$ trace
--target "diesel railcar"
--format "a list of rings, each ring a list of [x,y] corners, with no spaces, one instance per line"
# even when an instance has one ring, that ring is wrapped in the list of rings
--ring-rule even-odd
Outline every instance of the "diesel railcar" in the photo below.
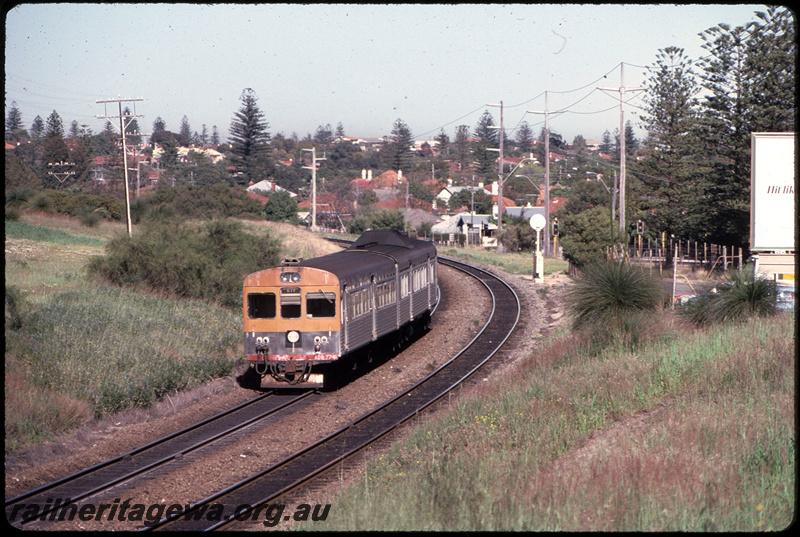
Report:
[[[375,230],[365,232],[345,250],[309,260],[285,260],[282,266],[253,273],[245,277],[243,289],[244,352],[249,363],[249,376],[259,375],[261,387],[323,387],[333,365],[350,353],[383,338],[401,340],[408,337],[415,327],[426,327],[438,299],[437,251],[433,243],[410,238],[395,231]]]

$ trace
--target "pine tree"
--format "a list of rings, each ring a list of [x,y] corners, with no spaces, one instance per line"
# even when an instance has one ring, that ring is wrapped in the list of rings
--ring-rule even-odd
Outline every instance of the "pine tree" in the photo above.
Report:
[[[242,174],[245,184],[250,180],[255,183],[267,178],[272,168],[269,126],[257,104],[257,94],[250,88],[245,88],[240,97],[243,106],[235,113],[230,127],[231,159],[237,171]]]
[[[794,131],[796,45],[794,25],[791,13],[785,8],[770,7],[766,13],[757,12],[758,21],[737,27],[721,24],[702,33],[703,47],[708,53],[697,64],[703,68],[701,73],[702,85],[708,94],[702,104],[702,123],[698,131],[701,143],[698,147],[699,155],[710,155],[706,196],[709,202],[705,227],[710,240],[725,244],[746,244],[749,239],[750,166],[750,136],[752,132]]]
[[[166,125],[163,119],[160,116],[155,119],[153,123],[152,128],[153,133],[159,132],[162,131],[166,131]]]
[[[693,62],[684,55],[683,49],[674,47],[659,50],[656,63],[648,68],[650,73],[647,93],[644,98],[646,105],[642,119],[649,136],[644,144],[646,151],[646,157],[634,171],[642,172],[636,176],[647,182],[653,191],[643,207],[651,211],[648,227],[683,237],[691,236],[699,231],[699,222],[702,218],[707,204],[703,199],[702,173],[693,164],[693,157],[696,152],[696,140],[693,135],[697,122],[698,105],[697,96],[699,89],[693,69]]]
[[[493,117],[488,110],[483,113],[476,126],[474,135],[478,139],[472,144],[478,172],[487,176],[496,176],[498,153],[488,150],[499,148],[498,136],[499,137],[498,129],[490,128],[495,126]]]
[[[16,139],[17,134],[23,129],[23,124],[22,115],[17,105],[16,101],[12,101],[7,114],[5,124],[5,134],[7,139]]]
[[[34,119],[31,126],[30,133],[32,138],[37,139],[41,138],[44,134],[45,130],[45,126],[44,122],[38,114]]]
[[[520,151],[528,153],[532,152],[534,139],[532,130],[527,122],[528,121],[523,121],[517,130],[517,143]]]
[[[57,137],[64,138],[64,129],[63,122],[58,113],[54,109],[51,115],[47,119],[45,135],[48,138]]]
[[[464,170],[470,165],[471,159],[471,149],[469,141],[470,135],[469,125],[460,125],[456,127],[455,138],[453,144],[457,161],[460,165],[461,169]]]
[[[390,141],[382,152],[383,153],[382,160],[385,166],[395,171],[404,169],[409,172],[412,165],[412,152],[411,147],[415,141],[409,128],[399,117],[395,122],[393,128]]]
[[[216,125],[215,124],[212,128],[211,140],[211,144],[216,145],[218,145],[220,142],[218,130]]]

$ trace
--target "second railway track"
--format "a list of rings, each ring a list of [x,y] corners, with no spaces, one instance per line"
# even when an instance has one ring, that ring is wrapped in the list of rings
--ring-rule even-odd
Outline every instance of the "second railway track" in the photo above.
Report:
[[[14,511],[20,504],[44,506],[36,518],[46,517],[60,506],[53,504],[53,498],[68,499],[76,503],[108,490],[127,481],[162,467],[175,460],[244,429],[312,396],[316,393],[310,391],[300,395],[280,395],[270,392],[201,421],[193,425],[128,452],[12,498],[5,501],[6,520],[20,521],[20,515]],[[19,525],[38,522],[29,520]]]

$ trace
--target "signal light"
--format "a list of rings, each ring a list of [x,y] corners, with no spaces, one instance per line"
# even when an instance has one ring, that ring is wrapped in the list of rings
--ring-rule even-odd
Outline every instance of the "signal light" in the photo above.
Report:
[[[555,217],[553,223],[553,234],[554,236],[558,236],[558,219],[559,218]]]
[[[636,233],[640,235],[643,235],[644,225],[642,220],[638,220],[636,226]]]

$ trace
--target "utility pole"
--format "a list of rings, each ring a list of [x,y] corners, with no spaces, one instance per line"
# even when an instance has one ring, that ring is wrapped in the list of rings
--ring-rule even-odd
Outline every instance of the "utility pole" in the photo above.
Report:
[[[545,257],[550,257],[550,233],[551,233],[549,208],[550,202],[549,186],[550,184],[550,156],[549,143],[550,139],[549,120],[550,113],[562,113],[566,110],[560,110],[552,112],[548,110],[548,92],[545,91],[545,111],[527,111],[527,113],[543,114],[545,118],[545,141],[544,157],[545,161],[544,218],[545,216],[544,253]]]
[[[320,158],[316,158],[316,148],[312,147],[311,149],[303,149],[303,151],[312,151],[312,164],[310,167],[304,166],[303,169],[311,169],[312,173],[312,201],[311,205],[312,221],[312,232],[317,232],[316,219],[316,179],[317,161],[326,160],[324,157]]]
[[[487,103],[487,106],[500,107],[500,123],[499,127],[490,126],[489,128],[499,128],[499,157],[498,180],[498,222],[497,226],[498,238],[496,251],[503,252],[503,247],[498,237],[502,232],[503,200],[503,186],[504,180],[503,167],[504,155],[503,151],[504,141],[504,128],[503,105],[502,99],[498,104]],[[495,150],[490,148],[490,151]]]
[[[134,114],[129,114],[123,115],[122,106],[122,102],[136,102],[143,101],[143,98],[131,99],[123,99],[96,100],[96,104],[118,103],[119,109],[119,115],[109,115],[107,114],[95,116],[99,119],[104,119],[119,118],[122,143],[123,157],[123,163],[125,190],[126,202],[127,224],[127,229],[129,236],[132,236],[132,227],[130,207],[127,158],[126,135],[126,129],[136,117],[143,117],[143,114],[135,114],[135,104],[134,107]]]
[[[76,174],[76,172],[72,171],[65,171],[64,168],[69,167],[74,167],[76,163],[66,162],[61,161],[56,163],[47,163],[50,168],[59,167],[61,171],[58,172],[54,171],[48,172],[48,175],[54,176],[59,182],[63,187],[63,184],[67,179]]]
[[[616,91],[620,93],[620,177],[619,200],[619,209],[620,219],[619,228],[624,240],[625,249],[627,249],[627,236],[626,216],[625,212],[626,206],[626,201],[625,197],[626,191],[626,161],[625,138],[624,113],[625,95],[626,91],[641,91],[647,89],[643,87],[626,88],[624,84],[624,63],[620,63],[620,71],[621,83],[619,88],[601,87],[597,88],[604,91]]]

